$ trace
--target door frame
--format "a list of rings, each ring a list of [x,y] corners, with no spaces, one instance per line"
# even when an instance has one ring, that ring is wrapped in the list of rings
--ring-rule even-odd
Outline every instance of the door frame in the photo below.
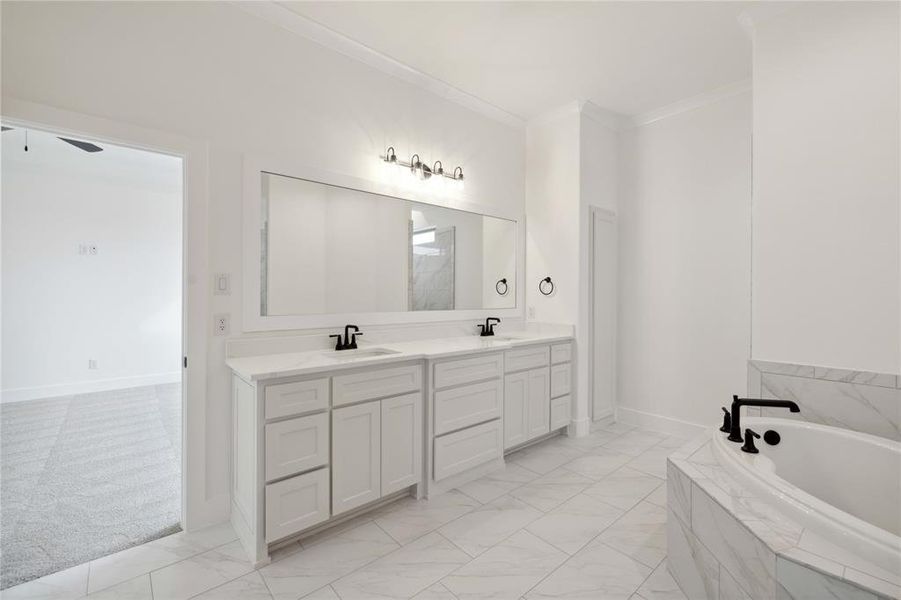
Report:
[[[208,144],[170,133],[153,130],[4,96],[1,119],[7,124],[174,156],[182,159],[183,178],[182,195],[182,406],[182,468],[181,525],[184,530],[194,530],[228,519],[228,501],[219,496],[211,497],[206,491],[207,419],[206,385],[209,301],[208,231]]]
[[[589,237],[588,260],[588,297],[589,301],[588,320],[588,342],[587,346],[588,366],[588,409],[591,422],[616,414],[617,400],[616,396],[617,386],[616,372],[617,366],[616,360],[617,352],[613,352],[613,384],[614,392],[613,405],[610,412],[599,416],[595,415],[595,371],[590,366],[594,364],[595,354],[595,329],[596,325],[594,315],[595,299],[595,252],[597,237],[596,224],[597,218],[613,224],[616,229],[618,238],[618,224],[616,212],[596,206],[589,206]],[[613,333],[614,347],[619,346],[616,327]],[[619,277],[617,268],[616,279],[617,283],[616,290],[617,297],[619,292],[618,285]]]

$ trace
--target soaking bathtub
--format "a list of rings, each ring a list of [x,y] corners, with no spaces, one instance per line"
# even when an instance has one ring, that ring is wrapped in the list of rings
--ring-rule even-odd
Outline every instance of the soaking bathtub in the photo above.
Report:
[[[714,431],[712,446],[714,456],[731,474],[761,499],[797,522],[836,544],[886,570],[897,573],[901,564],[901,442],[839,428],[788,419],[749,417],[742,420],[743,429],[750,428],[762,436],[770,429],[780,433],[781,442],[770,446],[762,438],[756,441],[759,454],[741,452],[742,444],[729,442],[724,435]]]

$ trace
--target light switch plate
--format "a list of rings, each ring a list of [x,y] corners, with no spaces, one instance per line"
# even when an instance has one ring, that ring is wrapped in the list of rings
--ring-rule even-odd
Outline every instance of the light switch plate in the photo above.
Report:
[[[213,291],[214,295],[223,295],[227,296],[230,295],[230,274],[226,273],[215,273],[213,277]]]

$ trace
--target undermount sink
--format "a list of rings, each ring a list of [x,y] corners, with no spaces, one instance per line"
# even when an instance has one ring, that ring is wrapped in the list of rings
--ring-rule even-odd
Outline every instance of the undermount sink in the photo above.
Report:
[[[334,360],[341,361],[358,360],[368,358],[373,358],[391,355],[400,353],[398,351],[382,348],[367,348],[363,349],[335,351],[325,353],[328,357]]]
[[[526,339],[528,336],[524,334],[520,335],[514,334],[500,334],[494,336],[494,339],[502,341],[519,340]]]

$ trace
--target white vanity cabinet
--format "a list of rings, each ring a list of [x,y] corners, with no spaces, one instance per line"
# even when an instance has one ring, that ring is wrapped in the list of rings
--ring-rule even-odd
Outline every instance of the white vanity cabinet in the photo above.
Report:
[[[433,462],[431,471],[433,480],[437,482],[485,463],[502,458],[503,446],[501,418],[503,413],[504,381],[504,356],[501,351],[468,357],[439,360],[431,363],[432,401],[432,420],[431,427],[434,438],[432,446]]]
[[[505,353],[504,399],[504,451],[514,448],[568,425],[570,420],[570,393],[572,384],[571,357],[571,342],[561,344],[529,346],[510,350]],[[552,365],[555,360],[560,363]]]
[[[231,523],[256,567],[268,563],[271,550],[406,494],[431,497],[503,466],[503,454],[565,427],[570,423],[573,348],[569,336],[536,336],[537,340],[449,340],[447,349],[431,340],[423,350],[406,348],[383,354],[392,358],[354,363],[354,355],[316,352],[229,359],[233,374]]]
[[[292,378],[275,378],[252,381],[233,375],[232,524],[255,565],[267,564],[270,544],[279,544],[347,512],[375,502],[387,496],[422,483],[423,420],[422,361],[352,369]]]

